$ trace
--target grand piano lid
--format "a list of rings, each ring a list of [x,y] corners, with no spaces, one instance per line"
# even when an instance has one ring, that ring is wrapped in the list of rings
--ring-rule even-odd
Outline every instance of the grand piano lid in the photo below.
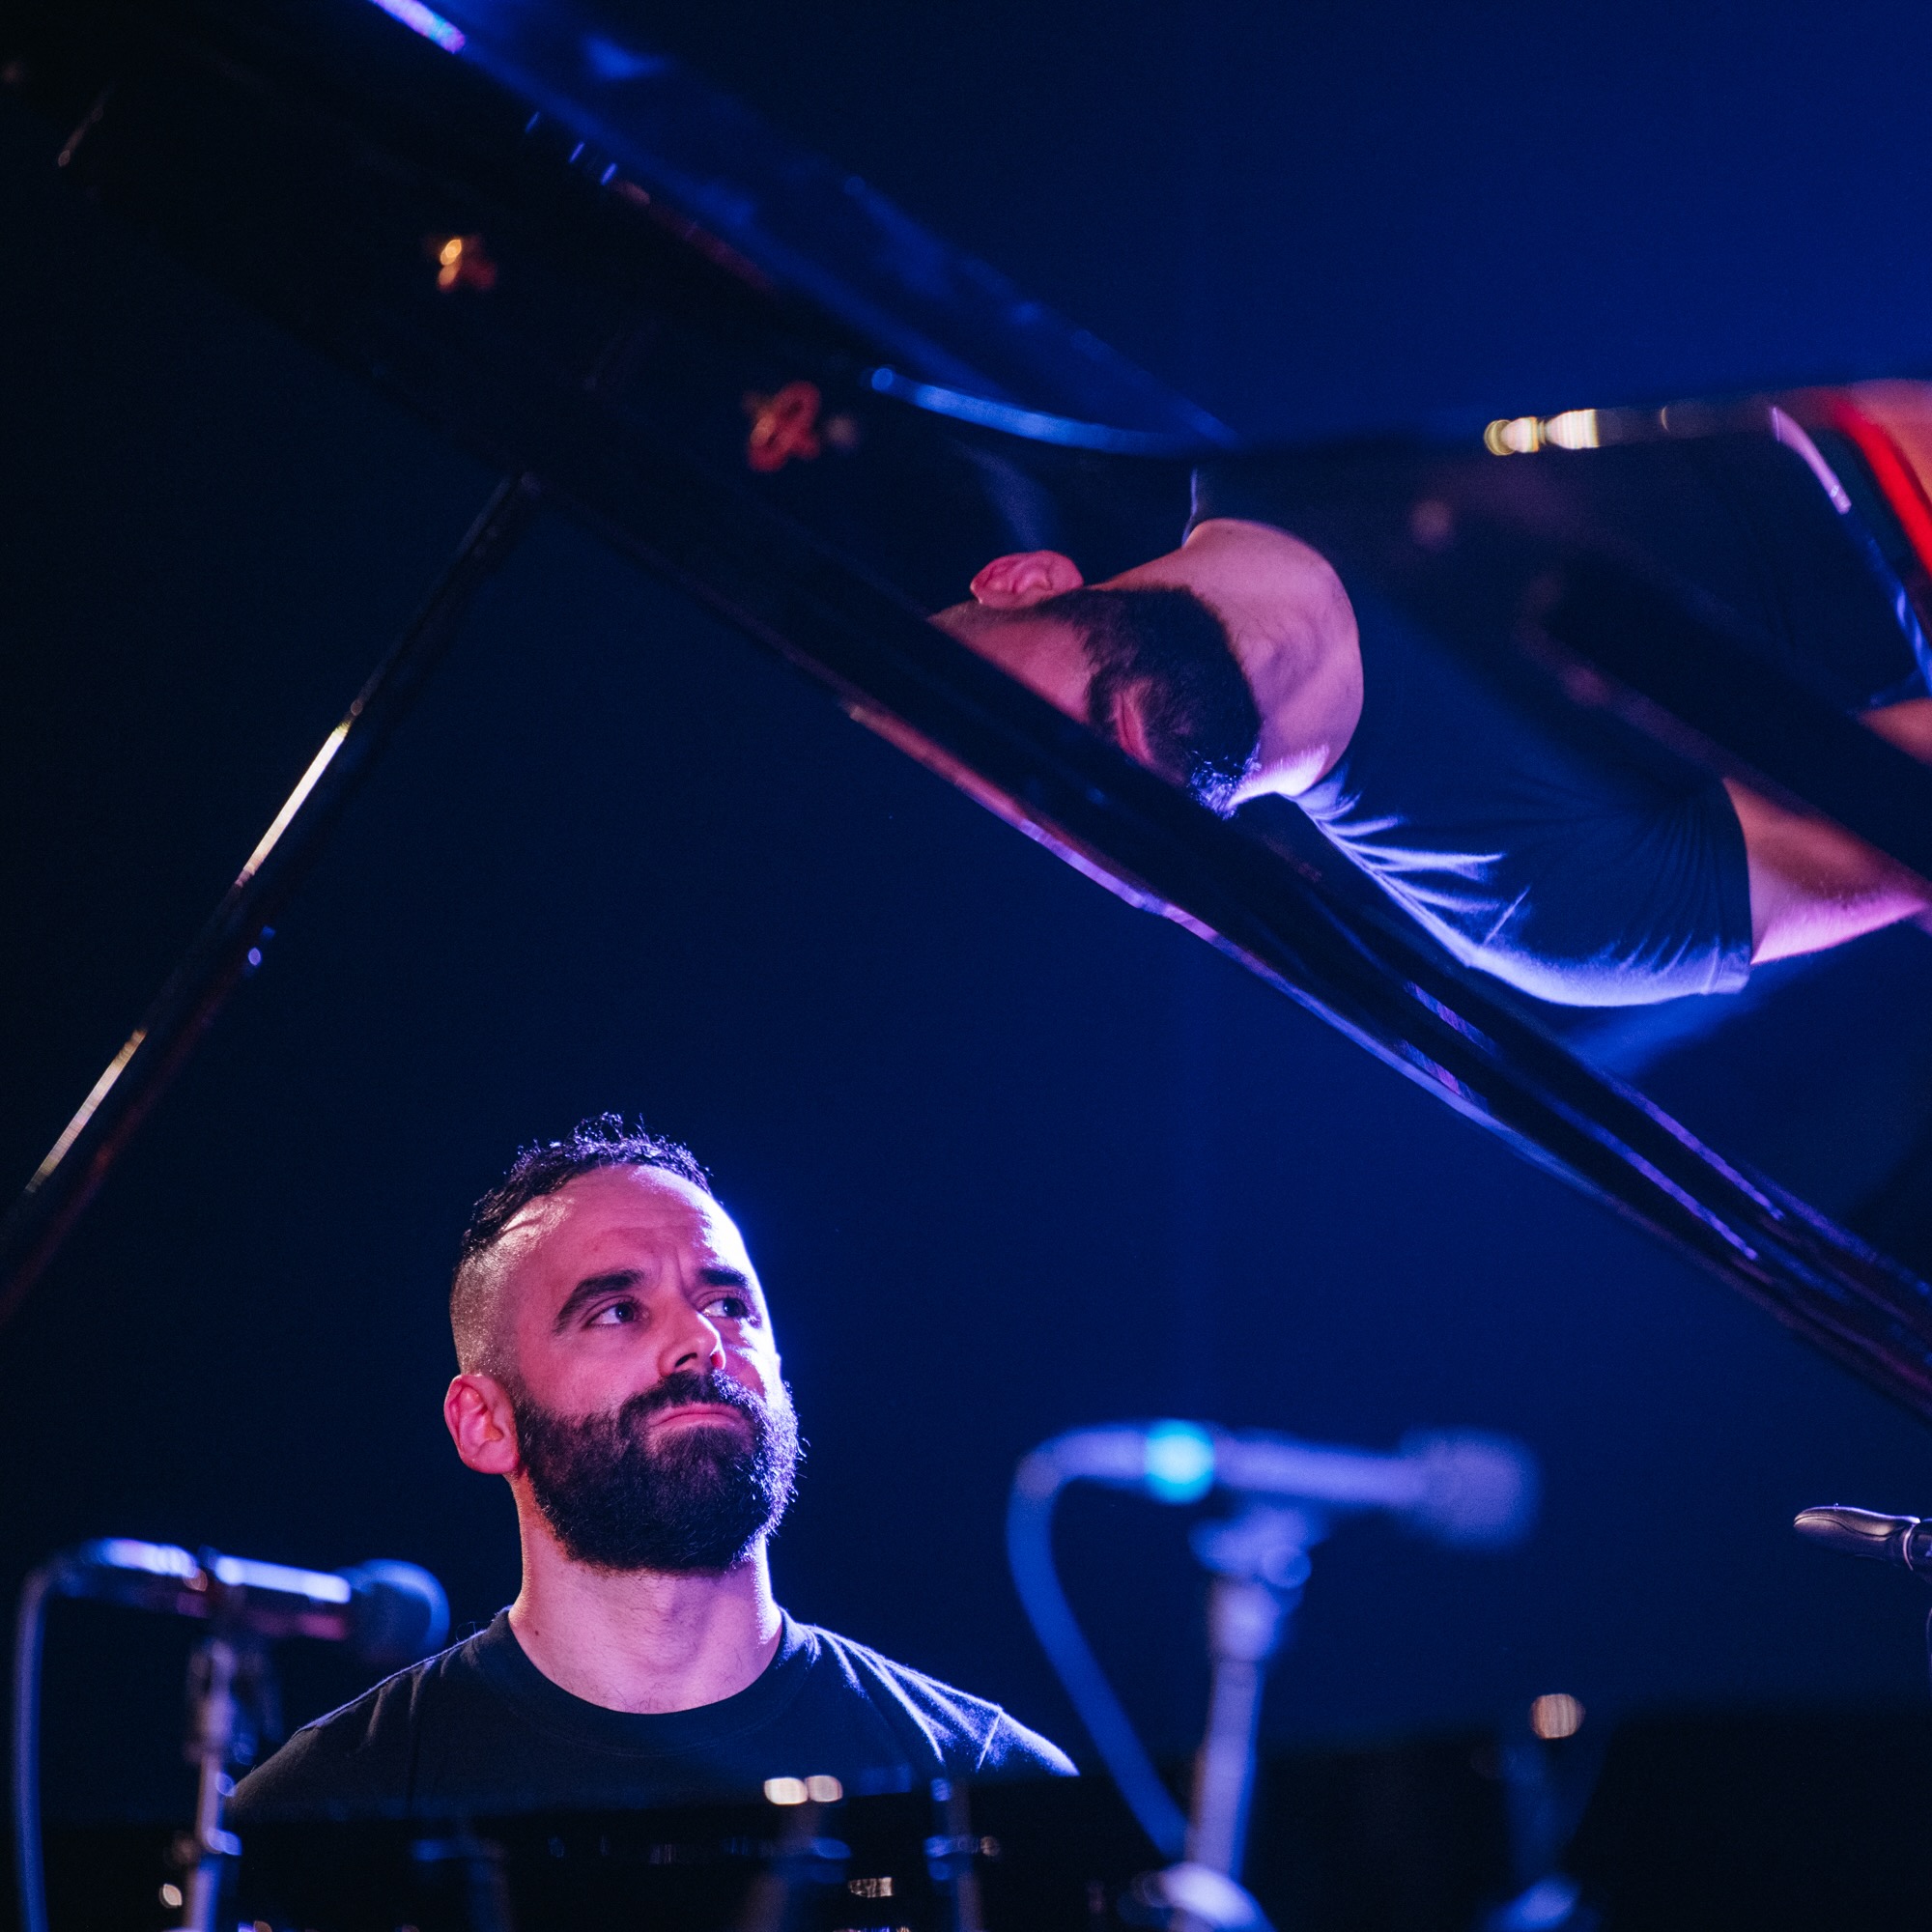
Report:
[[[574,0],[439,0],[439,12],[415,0],[336,0],[337,5],[373,6],[503,85],[582,144],[580,165],[623,176],[726,245],[777,286],[811,300],[878,347],[874,387],[919,406],[1040,440],[1147,454],[1230,446],[1236,438],[1215,418],[1017,288],[996,270],[921,226],[864,180],[791,142],[753,112],[696,77],[677,60],[621,36]]]

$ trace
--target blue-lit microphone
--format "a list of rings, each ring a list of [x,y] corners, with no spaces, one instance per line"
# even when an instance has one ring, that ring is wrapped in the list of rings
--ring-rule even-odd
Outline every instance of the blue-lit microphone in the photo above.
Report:
[[[212,1621],[271,1638],[298,1635],[347,1643],[358,1658],[379,1665],[408,1663],[437,1648],[448,1632],[447,1598],[434,1576],[413,1564],[379,1559],[341,1573],[321,1573],[206,1551],[198,1558],[184,1548],[118,1538],[97,1540],[63,1552],[45,1565],[46,1595],[107,1602],[128,1607]]]
[[[1840,1505],[1812,1507],[1799,1513],[1792,1526],[1802,1537],[1833,1551],[1892,1564],[1932,1579],[1932,1520],[1913,1517],[1893,1516]]]
[[[1013,1579],[1036,1634],[1126,1802],[1152,1841],[1169,1860],[1189,1856],[1190,1824],[1160,1778],[1080,1630],[1055,1571],[1050,1525],[1058,1497],[1076,1480],[1139,1492],[1164,1503],[1184,1506],[1218,1489],[1283,1509],[1246,1512],[1226,1525],[1225,1550],[1196,1549],[1226,1580],[1244,1529],[1258,1522],[1276,1556],[1300,1557],[1336,1518],[1379,1511],[1436,1542],[1467,1548],[1503,1548],[1520,1542],[1534,1522],[1540,1488],[1537,1463],[1529,1449],[1501,1436],[1465,1432],[1411,1435],[1392,1454],[1308,1443],[1272,1433],[1233,1433],[1195,1423],[1170,1420],[1072,1431],[1051,1439],[1021,1460],[1009,1500],[1008,1548]],[[1215,1820],[1228,1826],[1218,1866],[1225,1884],[1236,1868],[1252,1767],[1252,1725],[1236,1749],[1239,1790],[1234,1803],[1216,1806]],[[1279,1642],[1281,1604],[1276,1605],[1266,1640],[1246,1657],[1258,1697],[1259,1672]],[[1299,1590],[1290,1563],[1275,1577],[1258,1543],[1256,1577],[1281,1590]]]
[[[31,1574],[23,1586],[15,1629],[12,1777],[16,1876],[23,1932],[47,1932],[41,1835],[39,1757],[41,1661],[46,1611],[53,1599],[83,1599],[204,1621],[212,1630],[199,1657],[223,1652],[222,1665],[190,1675],[194,1690],[190,1754],[201,1770],[194,1839],[199,1856],[189,1878],[184,1924],[212,1929],[221,1891],[220,1869],[241,1848],[221,1823],[232,1760],[246,1761],[253,1748],[255,1718],[243,1716],[233,1640],[243,1635],[272,1639],[299,1635],[345,1643],[358,1658],[384,1669],[408,1663],[440,1646],[449,1630],[447,1600],[437,1578],[416,1565],[378,1559],[342,1573],[324,1573],[129,1539],[101,1539],[60,1552]]]
[[[1454,1547],[1500,1548],[1521,1541],[1535,1520],[1540,1487],[1536,1460],[1527,1448],[1499,1435],[1464,1432],[1411,1435],[1391,1455],[1316,1444],[1266,1432],[1228,1433],[1191,1422],[1162,1421],[1068,1432],[1033,1451],[1020,1465],[1015,1485],[1031,1496],[1043,1498],[1075,1479],[1138,1491],[1169,1504],[1190,1504],[1216,1489],[1307,1504],[1331,1516],[1378,1510],[1395,1515],[1419,1533]]]

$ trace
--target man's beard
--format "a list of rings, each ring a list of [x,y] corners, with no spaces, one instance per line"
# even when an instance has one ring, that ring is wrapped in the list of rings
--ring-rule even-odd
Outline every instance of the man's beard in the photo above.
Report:
[[[618,1409],[580,1418],[559,1415],[516,1391],[512,1395],[520,1457],[537,1506],[565,1551],[578,1562],[611,1572],[717,1573],[735,1565],[777,1526],[793,1495],[800,1443],[789,1391],[782,1384],[766,1400],[723,1375],[684,1372],[628,1400]],[[694,1403],[725,1405],[743,1418],[745,1428],[728,1421],[680,1425],[653,1443],[650,1418],[671,1407]]]

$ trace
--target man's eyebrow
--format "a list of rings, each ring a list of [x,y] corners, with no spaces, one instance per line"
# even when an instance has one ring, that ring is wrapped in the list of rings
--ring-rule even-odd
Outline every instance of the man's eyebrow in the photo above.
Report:
[[[584,1305],[603,1294],[634,1288],[643,1280],[642,1271],[636,1269],[617,1269],[583,1278],[574,1287],[555,1316],[554,1327],[558,1330],[565,1328]]]
[[[553,1327],[559,1332],[569,1325],[586,1304],[607,1293],[619,1293],[638,1287],[644,1279],[643,1271],[635,1267],[608,1271],[587,1277],[578,1282],[558,1310]],[[715,1263],[702,1265],[696,1272],[700,1281],[705,1287],[749,1290],[752,1282],[746,1272],[728,1264]]]

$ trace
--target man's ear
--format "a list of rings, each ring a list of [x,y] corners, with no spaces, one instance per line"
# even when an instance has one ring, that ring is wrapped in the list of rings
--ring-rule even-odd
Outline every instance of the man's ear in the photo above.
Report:
[[[453,1378],[446,1392],[443,1407],[445,1421],[462,1463],[480,1473],[512,1476],[521,1468],[512,1406],[507,1390],[494,1377],[480,1373],[464,1373]]]
[[[1023,609],[1082,586],[1084,580],[1078,566],[1067,556],[1047,550],[1001,556],[988,563],[971,580],[971,594],[980,605],[996,610]]]

